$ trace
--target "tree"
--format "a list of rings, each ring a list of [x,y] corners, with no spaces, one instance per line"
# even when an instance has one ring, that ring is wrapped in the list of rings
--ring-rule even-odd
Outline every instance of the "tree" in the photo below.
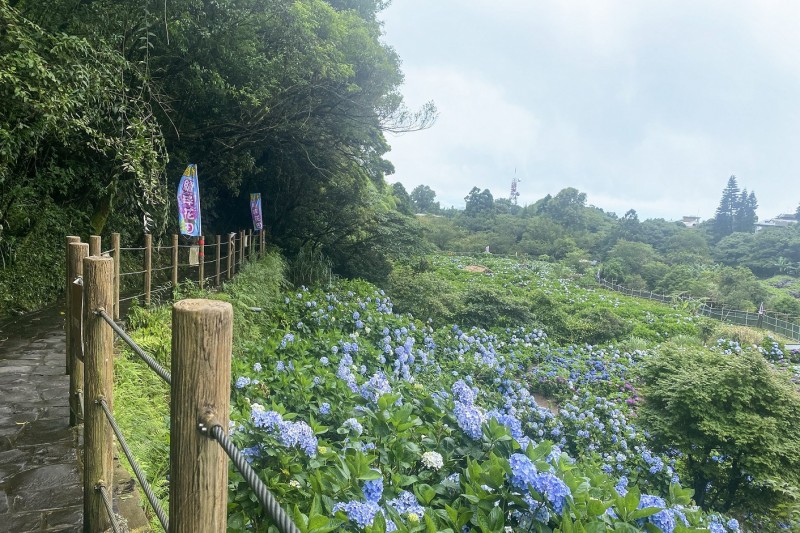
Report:
[[[753,232],[758,218],[756,214],[756,210],[758,206],[754,192],[748,193],[746,188],[742,192],[737,205],[734,221],[734,231],[739,232]]]
[[[397,182],[392,185],[392,192],[398,211],[403,214],[410,216],[414,214],[414,208],[412,200],[402,183]]]
[[[681,454],[680,468],[695,490],[695,501],[704,508],[727,512],[740,505],[770,511],[800,495],[800,395],[786,375],[775,370],[756,350],[742,350],[729,353],[696,345],[667,343],[647,360],[642,371],[645,401],[639,413],[642,422],[662,449],[678,450]]]
[[[735,176],[732,175],[729,179],[711,225],[713,235],[718,240],[735,232],[752,232],[758,219],[756,213],[758,205],[754,192],[748,193],[746,188],[740,192]]]
[[[468,216],[474,216],[491,213],[494,207],[494,199],[491,193],[488,189],[481,190],[477,187],[473,187],[465,198],[466,205],[464,214]]]
[[[586,194],[581,192],[574,188],[569,187],[562,190],[554,197],[547,196],[541,202],[538,209],[540,213],[547,215],[557,222],[573,230],[581,229],[584,226],[583,221],[583,212],[586,202]]]
[[[435,202],[436,194],[428,185],[419,185],[413,189],[410,195],[416,213],[421,213],[434,214],[439,212],[440,208],[439,202]]]
[[[724,190],[718,207],[716,211],[712,226],[715,237],[719,239],[734,232],[735,226],[734,222],[740,197],[740,190],[735,176],[731,175]]]

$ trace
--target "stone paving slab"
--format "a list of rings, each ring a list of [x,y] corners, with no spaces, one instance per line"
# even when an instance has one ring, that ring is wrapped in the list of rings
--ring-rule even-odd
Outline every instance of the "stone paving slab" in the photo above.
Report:
[[[69,377],[65,375],[63,318],[57,306],[0,325],[0,533],[21,533],[37,531],[81,531],[83,523],[83,492],[78,453],[79,437],[76,430],[69,427],[68,389]]]
[[[59,307],[54,307],[0,324],[0,533],[57,532],[78,532],[83,530],[83,492],[81,462],[82,437],[81,428],[69,428],[69,378],[66,374],[64,320]],[[114,510],[122,520],[123,531],[149,532],[149,524],[143,512],[139,495],[130,476],[115,457]]]

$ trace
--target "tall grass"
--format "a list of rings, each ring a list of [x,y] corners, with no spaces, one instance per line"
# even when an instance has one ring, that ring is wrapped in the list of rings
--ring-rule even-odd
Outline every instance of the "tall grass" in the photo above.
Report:
[[[164,509],[168,511],[169,437],[169,414],[170,393],[168,385],[152,371],[124,343],[118,342],[119,352],[114,361],[114,414],[135,458],[145,473]],[[229,301],[234,307],[234,359],[240,351],[243,340],[263,333],[267,322],[273,319],[273,313],[278,307],[281,290],[285,284],[285,263],[277,253],[271,253],[260,260],[246,265],[235,279],[225,286],[225,292],[202,291],[192,284],[181,284],[181,297],[200,297]],[[148,308],[132,307],[127,318],[128,332],[136,343],[168,370],[170,366],[171,338],[171,305]],[[146,505],[153,531],[163,531],[157,518]],[[253,308],[261,309],[261,313],[254,312]],[[128,468],[127,461],[122,462]]]

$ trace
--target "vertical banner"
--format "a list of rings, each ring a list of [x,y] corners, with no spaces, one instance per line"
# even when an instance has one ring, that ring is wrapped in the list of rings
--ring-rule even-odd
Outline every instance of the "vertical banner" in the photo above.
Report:
[[[252,217],[254,229],[255,230],[260,232],[263,228],[262,207],[261,202],[261,193],[250,193],[250,206]]]
[[[196,164],[189,164],[184,172],[179,184],[177,195],[180,233],[184,235],[198,237],[201,235],[201,220],[199,194],[199,184],[197,174],[197,168]]]

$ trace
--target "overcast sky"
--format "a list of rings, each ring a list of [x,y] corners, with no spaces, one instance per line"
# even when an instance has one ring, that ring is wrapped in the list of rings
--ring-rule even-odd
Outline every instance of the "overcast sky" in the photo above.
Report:
[[[675,220],[686,214],[712,218],[730,174],[736,175],[740,186],[756,192],[760,220],[795,210],[800,202],[800,1],[687,1],[395,0],[383,14],[385,41],[399,52],[405,74],[404,97],[412,109],[432,99],[441,113],[431,130],[389,137],[396,174],[387,179],[402,182],[409,192],[420,183],[431,186],[443,206],[464,207],[464,197],[473,186],[490,189],[496,198],[509,196],[512,177],[521,179],[519,204],[528,204],[571,185],[588,194],[588,203],[622,215],[632,207],[642,219],[659,217]]]

